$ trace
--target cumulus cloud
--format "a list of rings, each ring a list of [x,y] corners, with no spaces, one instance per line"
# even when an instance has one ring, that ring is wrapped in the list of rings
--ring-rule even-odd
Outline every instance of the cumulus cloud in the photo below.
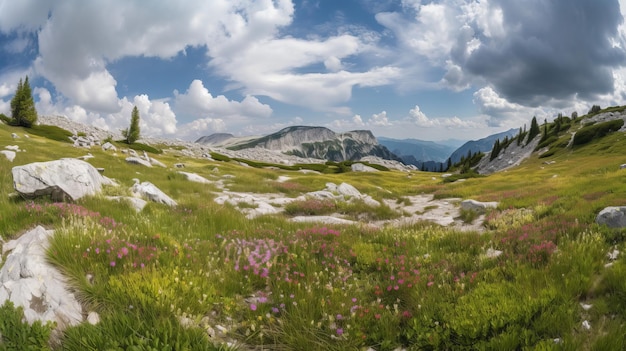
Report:
[[[272,110],[270,106],[262,103],[255,97],[248,95],[240,102],[227,99],[224,95],[213,96],[200,80],[193,80],[187,91],[182,94],[175,91],[175,101],[177,110],[181,113],[203,118],[212,118],[227,119],[237,121],[245,121],[256,118],[267,118],[272,114]]]
[[[626,37],[620,7],[624,2],[613,1],[591,2],[586,0],[556,1],[531,0],[522,2],[503,0],[442,0],[429,2],[406,0],[402,3],[406,12],[381,13],[376,16],[378,22],[392,31],[398,39],[406,54],[411,55],[419,61],[444,72],[439,83],[456,91],[466,89],[473,85],[479,88],[488,86],[509,102],[534,107],[544,104],[561,105],[581,99],[591,101],[601,95],[613,93],[615,80],[613,72],[626,63],[625,41]]]
[[[407,118],[407,120],[416,125],[420,127],[429,128],[437,127],[454,128],[473,128],[478,127],[481,125],[473,121],[463,120],[455,116],[450,118],[428,118],[418,105],[415,105],[415,107],[409,111],[409,115]]]
[[[377,114],[373,114],[371,118],[368,120],[367,124],[373,126],[389,126],[392,124],[387,116],[387,111],[383,111]]]

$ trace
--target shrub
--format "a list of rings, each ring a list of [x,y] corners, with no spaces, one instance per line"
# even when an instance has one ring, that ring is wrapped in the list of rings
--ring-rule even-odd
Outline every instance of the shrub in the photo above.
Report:
[[[5,124],[10,125],[12,121],[12,119],[4,114],[0,113],[0,121],[4,122]]]
[[[24,321],[23,308],[18,306],[16,309],[11,301],[6,300],[0,308],[0,350],[43,350],[48,349],[48,342],[52,328],[52,324],[43,325],[39,320],[30,325]]]
[[[610,121],[586,126],[580,129],[574,136],[573,145],[582,145],[587,143],[595,139],[603,137],[612,132],[619,130],[624,124],[624,120],[620,119]]]

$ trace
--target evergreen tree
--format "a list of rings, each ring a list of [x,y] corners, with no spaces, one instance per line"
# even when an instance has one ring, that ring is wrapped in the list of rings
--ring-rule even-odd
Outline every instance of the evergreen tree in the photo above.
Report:
[[[126,143],[131,144],[140,138],[140,128],[139,126],[140,118],[138,109],[135,105],[132,111],[130,127],[128,129],[122,130],[122,134],[126,139]]]
[[[501,145],[499,139],[494,143],[494,145],[491,152],[490,159],[490,160],[494,160],[499,154],[501,150]]]
[[[32,96],[32,92],[30,87],[28,75],[24,80],[20,79],[16,92],[10,103],[12,123],[19,126],[23,126],[29,128],[35,124],[37,120],[37,112],[35,108],[34,100]]]
[[[450,170],[451,166],[452,168],[452,163],[451,158],[448,158],[447,162],[447,166],[446,171]]]
[[[523,134],[522,127],[520,127],[517,137],[517,145],[520,146],[522,142],[524,134],[523,136]]]
[[[528,134],[527,142],[526,144],[530,143],[539,133],[540,135],[540,128],[537,122],[537,121],[536,117],[533,117],[530,128]]]

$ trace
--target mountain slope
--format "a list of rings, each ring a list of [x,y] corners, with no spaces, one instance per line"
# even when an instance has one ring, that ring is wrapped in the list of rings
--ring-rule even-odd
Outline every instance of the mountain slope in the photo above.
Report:
[[[459,162],[461,158],[468,155],[468,153],[487,152],[491,150],[496,140],[500,139],[501,140],[508,136],[510,138],[514,136],[518,133],[518,129],[511,129],[501,133],[494,134],[478,140],[474,140],[466,142],[466,143],[453,152],[450,156],[453,164]]]
[[[300,157],[324,159],[339,162],[349,160],[358,160],[366,156],[376,156],[384,159],[401,161],[400,159],[385,147],[380,145],[372,133],[366,130],[360,130],[343,133],[336,133],[329,129],[324,127],[298,126],[291,126],[269,135],[232,144],[226,148],[233,150],[239,150],[253,148],[262,148]],[[204,139],[200,137],[199,142]]]

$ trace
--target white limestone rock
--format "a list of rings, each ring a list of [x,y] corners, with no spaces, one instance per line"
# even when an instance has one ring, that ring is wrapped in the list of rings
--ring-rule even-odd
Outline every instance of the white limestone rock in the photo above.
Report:
[[[187,180],[200,183],[207,184],[212,183],[209,180],[201,176],[194,173],[180,171],[177,173],[184,175],[187,179]]]
[[[127,163],[141,165],[147,167],[152,167],[152,165],[150,162],[143,159],[135,156],[130,156],[132,157],[128,157],[125,159]]]
[[[3,154],[9,162],[13,162],[16,156],[16,154],[14,151],[8,150],[2,150],[1,149],[0,154]]]
[[[478,213],[485,213],[487,209],[491,208],[495,208],[498,206],[498,202],[482,202],[470,199],[466,200],[464,200],[460,203],[461,209],[474,211]]]
[[[48,162],[39,162],[13,167],[12,171],[14,186],[15,190],[23,196],[28,197],[33,197],[51,195],[54,200],[61,200],[67,197],[74,201],[85,196],[97,194],[101,189],[103,185],[114,185],[108,178],[102,176],[95,167],[85,161],[67,158]]]
[[[141,212],[146,205],[147,205],[147,201],[144,200],[140,198],[135,197],[115,196],[110,196],[106,198],[113,201],[119,201],[117,202],[125,201],[129,202],[132,207],[137,211],[135,212]]]
[[[49,322],[54,322],[58,325],[76,325],[83,321],[82,307],[73,294],[69,292],[65,278],[55,267],[49,264],[46,258],[46,252],[49,237],[54,233],[39,226],[19,237],[3,245],[3,254],[8,253],[6,264],[0,269],[0,304],[7,300],[12,301],[15,305],[23,307],[26,321],[31,324],[36,321]]]
[[[167,205],[172,207],[177,206],[177,203],[153,184],[149,182],[145,182],[141,183],[135,178],[135,183],[130,189],[134,196],[144,198],[150,201]]]

